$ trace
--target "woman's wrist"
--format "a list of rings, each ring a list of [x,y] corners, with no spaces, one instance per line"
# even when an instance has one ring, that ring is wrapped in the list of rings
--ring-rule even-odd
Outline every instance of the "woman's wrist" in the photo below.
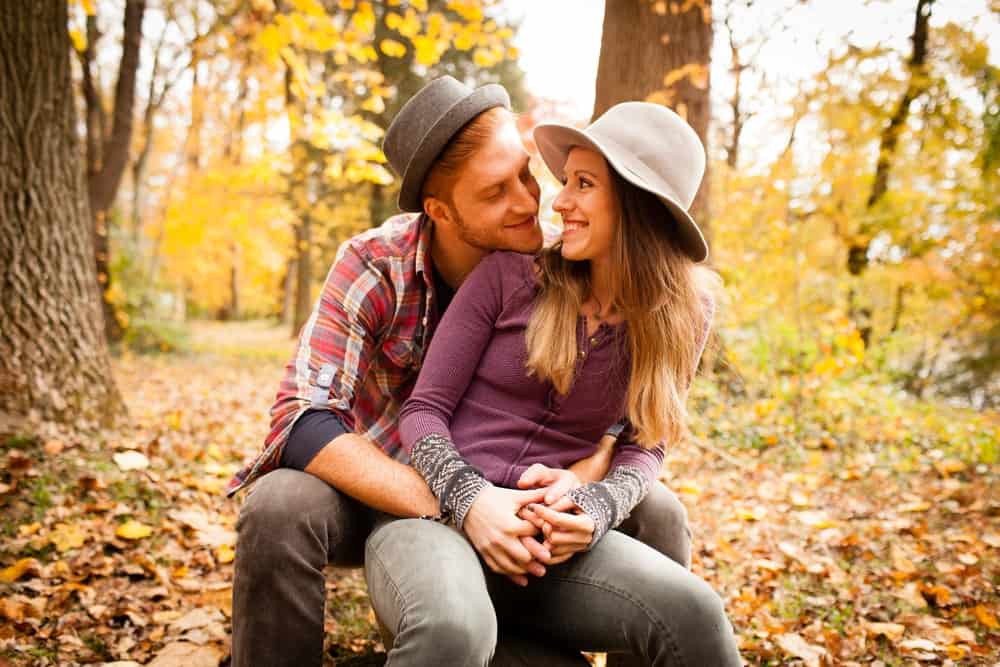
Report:
[[[449,516],[461,528],[466,514],[478,495],[489,483],[475,467],[468,464],[459,454],[449,437],[439,434],[430,434],[415,442],[412,452],[411,464],[422,476],[439,502],[440,514]]]
[[[615,467],[605,479],[599,482],[592,482],[571,491],[568,495],[577,506],[593,520],[595,526],[591,547],[598,542],[603,535],[623,522],[629,515],[632,510],[645,496],[648,491],[649,482],[640,470],[633,466],[624,465]]]

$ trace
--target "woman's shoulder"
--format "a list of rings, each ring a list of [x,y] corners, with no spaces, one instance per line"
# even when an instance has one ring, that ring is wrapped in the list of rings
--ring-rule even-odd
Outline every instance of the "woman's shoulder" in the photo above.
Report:
[[[529,281],[534,282],[535,278],[535,256],[531,254],[524,254],[511,251],[494,251],[482,260],[475,270],[488,272],[492,275],[493,279],[503,283],[505,287],[516,288]]]

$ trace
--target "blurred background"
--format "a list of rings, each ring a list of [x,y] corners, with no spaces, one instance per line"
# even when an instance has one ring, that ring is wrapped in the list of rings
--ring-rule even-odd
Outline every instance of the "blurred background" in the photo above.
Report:
[[[1000,6],[994,1],[867,0],[568,1],[151,0],[145,4],[114,0],[82,0],[69,6],[73,89],[92,193],[116,150],[125,164],[117,184],[91,203],[109,341],[142,350],[184,348],[188,321],[266,319],[294,334],[303,323],[340,242],[395,213],[396,184],[379,149],[382,133],[403,102],[427,80],[446,73],[476,84],[499,81],[509,89],[529,144],[531,127],[543,118],[581,123],[621,99],[648,99],[669,105],[691,121],[709,145],[710,173],[695,208],[711,238],[714,265],[725,277],[730,301],[721,313],[718,356],[713,363],[729,390],[763,402],[758,409],[833,387],[849,387],[847,401],[868,385],[886,401],[933,398],[959,408],[996,408],[1000,342],[1000,256],[997,183],[1000,164]],[[129,137],[109,142],[120,112],[134,118]],[[548,204],[555,186],[539,163],[536,170],[547,185],[542,214],[558,225]],[[134,80],[134,95],[123,94],[122,81]]]
[[[0,663],[48,665],[157,657],[157,665],[226,665],[236,504],[222,496],[226,481],[262,444],[281,372],[342,241],[394,215],[397,186],[379,149],[384,131],[402,104],[428,80],[447,73],[475,86],[496,81],[508,87],[529,150],[533,125],[550,119],[582,125],[621,100],[648,100],[669,106],[689,121],[708,146],[708,174],[693,208],[726,286],[713,337],[688,402],[693,437],[669,449],[662,476],[688,506],[696,540],[693,569],[722,594],[750,664],[995,664],[1000,643],[1000,390],[1000,1],[986,0],[3,0],[0,9],[0,614]],[[327,663],[382,652],[359,572],[328,581]],[[560,233],[550,205],[557,185],[536,158],[545,227]]]

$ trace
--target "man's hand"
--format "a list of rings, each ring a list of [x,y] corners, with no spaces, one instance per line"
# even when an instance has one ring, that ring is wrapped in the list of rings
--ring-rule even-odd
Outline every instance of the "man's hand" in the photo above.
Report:
[[[551,505],[563,497],[571,490],[581,486],[582,482],[573,471],[564,469],[551,468],[537,462],[529,467],[521,476],[517,484],[519,489],[547,489],[543,501],[547,505]]]
[[[548,489],[513,490],[490,486],[481,491],[466,514],[462,528],[491,571],[505,575],[521,587],[528,584],[527,573],[538,577],[545,576],[545,567],[538,560],[551,558],[551,554],[533,537],[540,530],[532,523],[517,516],[520,510],[528,504],[542,502]]]

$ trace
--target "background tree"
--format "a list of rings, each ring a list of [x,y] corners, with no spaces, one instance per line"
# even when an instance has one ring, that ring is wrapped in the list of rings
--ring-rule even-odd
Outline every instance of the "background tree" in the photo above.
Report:
[[[29,3],[2,3],[0,14],[0,165],[0,299],[0,431],[8,434],[32,428],[36,422],[47,421],[74,426],[108,421],[122,410],[122,403],[112,377],[99,304],[100,292],[95,269],[87,189],[78,144],[75,106],[66,102],[66,91],[70,89],[70,48],[66,0],[46,0]]]
[[[86,156],[89,205],[92,222],[97,277],[105,293],[111,288],[109,226],[109,211],[114,201],[126,167],[129,162],[135,100],[136,74],[139,67],[142,26],[146,5],[145,0],[125,0],[121,54],[110,115],[107,110],[100,84],[101,77],[97,67],[96,56],[100,36],[96,5],[87,5],[86,33],[83,48],[78,50],[82,69],[82,87],[86,110]],[[109,299],[104,297],[102,303],[105,331],[110,342],[121,338],[122,326]]]
[[[592,118],[596,118],[613,105],[630,100],[646,100],[667,106],[686,119],[707,147],[710,112],[709,75],[712,34],[711,0],[606,0],[594,106]],[[692,215],[699,223],[706,236],[710,237],[708,194],[710,178],[707,169],[705,178],[691,208]]]

